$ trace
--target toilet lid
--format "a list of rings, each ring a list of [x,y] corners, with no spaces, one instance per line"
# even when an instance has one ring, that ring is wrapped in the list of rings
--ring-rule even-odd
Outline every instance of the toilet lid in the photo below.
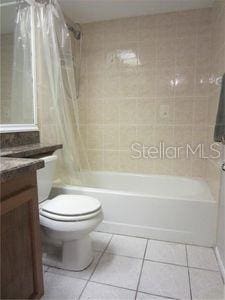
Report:
[[[101,203],[96,199],[95,198],[83,195],[60,195],[56,197],[43,203],[41,207],[41,212],[44,213],[56,215],[61,216],[70,217],[83,216],[88,214],[92,214],[98,211],[101,207]]]

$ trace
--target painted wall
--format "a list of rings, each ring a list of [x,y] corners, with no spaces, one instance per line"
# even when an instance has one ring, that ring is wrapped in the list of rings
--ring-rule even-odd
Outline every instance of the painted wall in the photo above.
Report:
[[[11,99],[12,81],[13,71],[12,67],[13,63],[13,45],[14,43],[13,34],[1,34],[1,47],[0,51],[1,59],[1,114],[0,112],[1,123],[11,123]]]
[[[212,102],[211,91],[214,84],[212,70],[212,9],[201,9],[183,12],[162,14],[86,24],[83,26],[84,36],[81,87],[81,94],[79,100],[81,128],[92,169],[100,170],[180,175],[195,177],[206,177],[207,165],[206,159],[199,159],[197,155],[186,160],[183,152],[180,159],[132,159],[130,145],[135,141],[148,145],[158,146],[160,141],[164,141],[166,146],[176,145],[181,146],[187,143],[194,145],[201,143],[208,145],[212,136],[216,110],[216,103]]]
[[[1,102],[0,119],[0,123],[5,124],[33,124],[34,120],[33,105],[33,94],[32,79],[31,60],[29,60],[29,55],[31,58],[31,49],[29,44],[26,45],[24,52],[20,51],[20,46],[17,47],[17,51],[14,53],[14,33],[8,34],[1,34],[0,39],[1,72],[0,76],[1,84]],[[14,54],[16,59],[15,60],[17,63],[14,62]]]

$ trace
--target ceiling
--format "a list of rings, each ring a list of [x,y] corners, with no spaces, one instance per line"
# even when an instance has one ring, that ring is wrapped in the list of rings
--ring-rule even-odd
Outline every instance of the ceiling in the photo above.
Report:
[[[194,9],[212,6],[214,0],[59,0],[65,15],[75,22],[86,23],[96,21],[116,19],[118,18],[135,16],[152,14],[182,10]],[[14,31],[16,12],[16,5],[10,5],[8,6],[1,7],[1,33],[10,33]],[[10,2],[13,0],[0,0],[0,4]]]
[[[212,6],[214,0],[59,0],[64,12],[69,18],[75,22],[86,23],[90,22],[97,21],[109,20],[118,18],[144,15],[175,11],[201,8],[208,7]]]

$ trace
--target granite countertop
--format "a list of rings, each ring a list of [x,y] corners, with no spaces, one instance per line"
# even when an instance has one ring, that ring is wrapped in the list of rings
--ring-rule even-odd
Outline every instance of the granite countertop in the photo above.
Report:
[[[31,144],[20,146],[4,148],[1,149],[0,154],[1,157],[8,157],[25,158],[34,156],[41,155],[45,153],[53,152],[58,149],[60,149],[62,148],[62,144],[47,144],[38,143],[34,144]]]
[[[26,172],[35,171],[39,169],[44,167],[44,161],[40,159],[33,159],[15,158],[1,157],[0,160],[0,182],[4,182],[22,174]]]

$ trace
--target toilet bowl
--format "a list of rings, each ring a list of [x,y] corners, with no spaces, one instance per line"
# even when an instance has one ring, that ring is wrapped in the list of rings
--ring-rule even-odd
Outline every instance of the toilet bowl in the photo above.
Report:
[[[62,251],[61,260],[57,261],[51,260],[51,265],[65,269],[79,271],[84,269],[93,261],[93,253],[91,241],[89,233],[92,232],[103,219],[103,214],[100,202],[95,198],[83,195],[67,195],[65,194],[59,195],[51,199],[48,198],[52,185],[52,179],[54,171],[54,167],[57,157],[55,156],[49,156],[43,158],[46,166],[42,169],[38,170],[37,176],[39,208],[40,224],[45,238],[49,243],[61,245]]]

